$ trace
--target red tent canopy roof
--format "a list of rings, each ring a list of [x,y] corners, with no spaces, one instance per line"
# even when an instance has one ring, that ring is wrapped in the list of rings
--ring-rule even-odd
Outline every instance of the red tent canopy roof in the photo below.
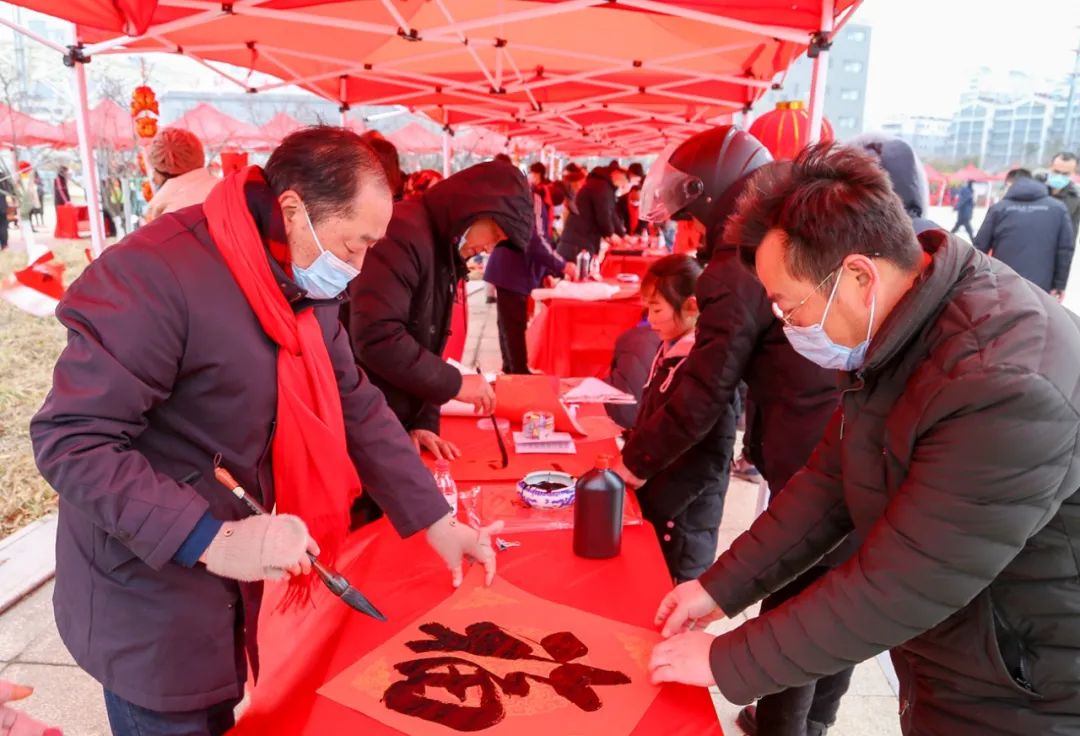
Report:
[[[945,182],[949,179],[930,164],[924,164],[924,168],[929,182]]]
[[[973,165],[969,164],[962,169],[951,174],[948,177],[950,181],[971,181],[982,182],[989,181],[992,177],[986,172]]]
[[[268,144],[276,145],[285,137],[294,131],[306,125],[286,112],[279,112],[264,125],[259,129]]]
[[[450,126],[466,123],[489,126],[501,132],[526,124],[554,141],[574,141],[603,151],[637,153],[652,150],[716,124],[755,102],[805,48],[822,23],[823,0],[673,0],[499,0],[392,0],[244,0],[223,14],[221,0],[160,0],[159,6],[136,0],[78,0],[60,5],[42,0],[15,1],[77,22],[88,53],[147,51],[179,52],[206,62],[220,61],[274,75],[284,81],[260,86],[256,91],[292,84],[348,105],[400,104]],[[130,16],[153,11],[146,34],[133,38],[118,37],[116,14],[126,3]],[[844,23],[859,0],[834,0],[837,22]],[[608,123],[583,122],[598,112],[614,118]],[[97,5],[97,21],[86,20],[85,10]],[[245,89],[248,82],[224,73]]]
[[[442,139],[440,135],[432,132],[419,123],[411,122],[405,126],[384,136],[397,147],[402,153],[425,153],[438,152],[442,150]]]
[[[64,132],[60,127],[37,119],[24,113],[12,109],[0,103],[0,147],[10,148],[14,145],[21,147],[42,145],[55,146],[63,146],[65,142]]]
[[[116,150],[126,150],[135,146],[135,135],[130,111],[111,100],[106,99],[90,110],[89,125],[95,146],[103,145]],[[64,122],[62,127],[67,145],[78,146],[76,125],[74,121]]]
[[[236,148],[258,148],[264,143],[264,136],[258,128],[251,124],[235,119],[206,103],[201,103],[176,120],[162,127],[177,127],[186,129],[196,134],[207,149]]]

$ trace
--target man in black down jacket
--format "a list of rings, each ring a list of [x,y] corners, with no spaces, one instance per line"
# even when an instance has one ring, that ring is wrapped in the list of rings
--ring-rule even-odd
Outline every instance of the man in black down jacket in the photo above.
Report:
[[[973,243],[977,249],[1000,260],[1022,276],[1060,300],[1063,297],[1073,256],[1075,241],[1071,223],[1065,205],[1050,195],[1046,185],[1033,179],[1026,169],[1016,169],[1009,172],[1006,178],[1008,189],[1004,199],[991,207]]]
[[[444,180],[418,198],[396,203],[386,236],[372,249],[362,271],[349,288],[351,311],[349,326],[353,349],[359,364],[386,396],[388,404],[421,449],[427,449],[439,457],[456,455],[458,450],[438,437],[440,406],[453,398],[476,404],[478,411],[491,412],[494,396],[481,375],[463,375],[441,357],[449,335],[453,305],[459,282],[466,277],[466,259],[481,252],[490,253],[501,241],[523,251],[534,228],[534,214],[530,188],[523,174],[511,164],[494,161],[475,165]]]
[[[1080,588],[1078,577],[1080,510],[1074,496],[1080,480],[1080,321],[1038,288],[964,242],[936,229],[917,238],[881,170],[856,150],[813,147],[789,164],[774,164],[755,177],[726,233],[755,268],[799,350],[823,365],[846,368],[841,405],[808,463],[770,506],[701,579],[680,586],[662,602],[657,617],[669,639],[653,650],[653,680],[717,685],[728,700],[737,703],[830,674],[892,647],[901,687],[901,726],[908,736],[1046,735],[1080,733]],[[854,555],[793,600],[717,638],[694,631],[675,635],[688,621],[718,609],[731,617],[799,574],[852,532],[861,543]]]
[[[575,197],[575,209],[570,209],[558,245],[558,254],[567,261],[574,261],[583,249],[595,256],[599,253],[601,240],[608,239],[618,245],[625,231],[616,213],[617,190],[627,182],[626,172],[618,168],[612,169],[597,167],[590,172],[582,188]]]
[[[684,378],[652,422],[637,426],[623,450],[624,475],[632,485],[657,476],[676,458],[701,441],[718,425],[727,443],[710,461],[726,468],[732,459],[737,426],[733,402],[740,381],[746,381],[751,409],[744,446],[774,493],[778,493],[809,457],[837,404],[836,373],[819,367],[797,354],[786,340],[761,283],[738,261],[736,248],[723,239],[723,228],[752,172],[770,161],[768,152],[754,137],[733,127],[721,126],[694,136],[672,152],[669,160],[654,163],[643,186],[642,217],[656,221],[692,215],[705,224],[710,262],[698,282],[697,297],[700,310],[697,339],[682,371]],[[803,732],[816,690],[810,686],[773,705],[762,704],[757,730],[764,736],[776,736]],[[686,528],[673,527],[664,545],[712,544],[714,555],[716,529],[705,529],[691,519]],[[823,688],[831,697],[815,704],[821,718],[830,723],[847,685],[847,675],[834,685]],[[686,203],[687,194],[696,191],[700,194]],[[716,504],[723,504],[723,494],[716,494]]]

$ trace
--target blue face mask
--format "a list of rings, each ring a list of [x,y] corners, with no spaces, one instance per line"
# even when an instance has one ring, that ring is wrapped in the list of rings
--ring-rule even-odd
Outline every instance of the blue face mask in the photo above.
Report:
[[[360,270],[323,248],[305,207],[303,212],[316,244],[321,253],[306,269],[293,264],[293,274],[296,282],[312,299],[333,299],[345,290],[352,279],[359,275]]]
[[[1059,190],[1065,188],[1070,182],[1070,178],[1067,174],[1051,173],[1047,179],[1047,184],[1050,189],[1055,190]]]
[[[826,369],[850,371],[856,370],[863,365],[870,340],[876,305],[876,293],[872,299],[866,340],[854,347],[848,347],[834,343],[824,330],[823,325],[836,295],[843,268],[840,268],[825,310],[818,324],[810,326],[784,325],[783,330],[794,350],[804,357]]]

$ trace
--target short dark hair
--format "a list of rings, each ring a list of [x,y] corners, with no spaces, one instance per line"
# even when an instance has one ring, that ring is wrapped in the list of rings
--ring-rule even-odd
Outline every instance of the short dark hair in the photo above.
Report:
[[[348,213],[360,187],[374,185],[387,188],[387,178],[375,153],[356,133],[336,126],[311,126],[296,131],[287,136],[272,153],[264,168],[264,175],[275,197],[288,190],[296,191],[303,200],[313,221],[319,221],[330,215],[344,215]]]
[[[634,162],[629,165],[627,172],[629,176],[637,176],[644,179],[645,173],[644,168],[640,162]]]
[[[540,175],[542,179],[546,178],[547,171],[547,167],[541,162],[535,162],[529,166],[529,173],[536,173]]]
[[[511,164],[513,163],[511,157],[507,154],[503,153],[499,153],[494,156],[493,160]]]
[[[686,254],[674,254],[662,258],[653,263],[644,276],[640,291],[644,295],[654,292],[659,293],[677,312],[681,312],[683,306],[688,299],[695,294],[697,282],[703,269],[696,259]]]
[[[391,193],[395,199],[400,199],[403,195],[405,176],[401,167],[399,154],[394,144],[377,131],[372,130],[364,133],[361,138],[377,155],[383,167]]]
[[[1032,178],[1032,172],[1025,168],[1014,168],[1007,173],[1005,179],[1005,183],[1011,183],[1019,179],[1028,178]]]
[[[753,269],[757,248],[771,230],[783,231],[786,241],[785,261],[791,276],[816,283],[826,280],[841,264],[845,257],[855,253],[884,258],[906,271],[914,271],[920,262],[921,251],[910,220],[886,173],[869,153],[850,147],[835,147],[831,144],[819,144],[806,148],[792,161],[772,162],[752,174],[724,231],[724,242],[738,246],[742,261]]]
[[[1061,151],[1054,156],[1052,160],[1060,159],[1066,162],[1077,161],[1078,158],[1076,153],[1068,151]]]

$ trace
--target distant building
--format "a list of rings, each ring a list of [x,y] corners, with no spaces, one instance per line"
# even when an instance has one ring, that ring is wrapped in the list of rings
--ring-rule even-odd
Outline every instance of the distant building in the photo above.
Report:
[[[828,72],[823,115],[832,123],[837,140],[845,140],[863,132],[871,33],[871,27],[848,23],[837,33],[828,55]],[[771,90],[755,104],[750,117],[754,117],[775,108],[777,101],[801,100],[809,104],[812,76],[813,60],[803,55],[792,64],[786,74],[777,77],[776,81],[783,85],[782,90]]]
[[[905,115],[893,119],[880,126],[883,132],[908,142],[923,160],[938,159],[952,155],[949,150],[951,118],[922,115]]]

